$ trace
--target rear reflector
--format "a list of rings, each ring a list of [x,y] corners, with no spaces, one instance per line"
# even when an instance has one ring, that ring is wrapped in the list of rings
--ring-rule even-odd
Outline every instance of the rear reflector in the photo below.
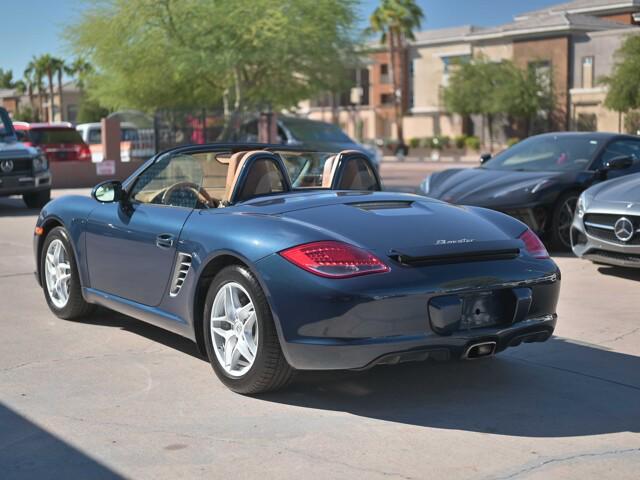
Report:
[[[528,229],[518,238],[524,242],[525,249],[528,254],[536,258],[543,259],[549,258],[548,252],[542,242],[534,232]]]
[[[389,271],[389,267],[374,255],[362,249],[345,243],[334,241],[320,241],[301,245],[282,251],[280,255],[295,265],[307,271],[323,277],[334,278],[345,278],[375,273],[381,273]]]

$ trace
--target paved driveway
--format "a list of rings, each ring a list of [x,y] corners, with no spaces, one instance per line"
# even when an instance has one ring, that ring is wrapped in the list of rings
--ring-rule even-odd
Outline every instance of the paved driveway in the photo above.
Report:
[[[441,364],[409,364],[376,368],[365,373],[306,373],[288,390],[255,398],[242,397],[225,390],[189,341],[119,314],[104,311],[85,323],[59,320],[50,313],[32,275],[31,235],[36,212],[25,210],[17,199],[0,200],[0,478],[200,478],[405,478],[594,478],[638,478],[640,463],[640,273],[595,266],[568,256],[556,258],[564,274],[556,337],[544,344],[524,345],[487,360]],[[410,179],[420,178],[425,171],[408,168],[393,171]]]

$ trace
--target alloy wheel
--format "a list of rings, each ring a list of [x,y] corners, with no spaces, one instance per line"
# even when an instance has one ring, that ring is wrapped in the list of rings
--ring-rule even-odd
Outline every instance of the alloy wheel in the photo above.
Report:
[[[233,377],[239,377],[243,375],[253,366],[257,352],[259,331],[256,313],[252,300],[246,289],[236,282],[230,282],[223,285],[216,294],[212,307],[210,321],[211,337],[215,353],[219,364],[227,374]]]
[[[48,293],[52,303],[58,308],[61,309],[67,305],[69,297],[71,274],[71,268],[68,253],[62,241],[58,239],[54,239],[49,245],[46,252],[45,263],[45,280]]]

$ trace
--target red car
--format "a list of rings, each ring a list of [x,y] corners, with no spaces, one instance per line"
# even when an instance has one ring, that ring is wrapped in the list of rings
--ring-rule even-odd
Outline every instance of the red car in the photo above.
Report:
[[[14,122],[14,127],[20,141],[28,145],[39,147],[46,155],[49,162],[64,161],[91,161],[91,152],[88,145],[83,141],[80,135],[70,123],[36,123]]]

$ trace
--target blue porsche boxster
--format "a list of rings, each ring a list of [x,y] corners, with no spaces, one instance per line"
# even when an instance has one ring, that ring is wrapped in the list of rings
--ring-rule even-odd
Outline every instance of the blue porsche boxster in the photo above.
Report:
[[[501,213],[477,207],[462,207],[415,195],[385,192],[369,158],[357,150],[329,154],[262,145],[204,145],[175,148],[155,156],[124,182],[106,181],[94,188],[91,197],[65,196],[48,203],[38,217],[34,239],[37,275],[51,312],[64,319],[86,318],[97,304],[127,314],[192,339],[209,359],[218,378],[233,391],[249,394],[281,388],[289,382],[296,370],[362,369],[377,365],[429,359],[439,360],[486,357],[512,346],[549,339],[555,326],[561,274],[536,235],[519,221]]]

